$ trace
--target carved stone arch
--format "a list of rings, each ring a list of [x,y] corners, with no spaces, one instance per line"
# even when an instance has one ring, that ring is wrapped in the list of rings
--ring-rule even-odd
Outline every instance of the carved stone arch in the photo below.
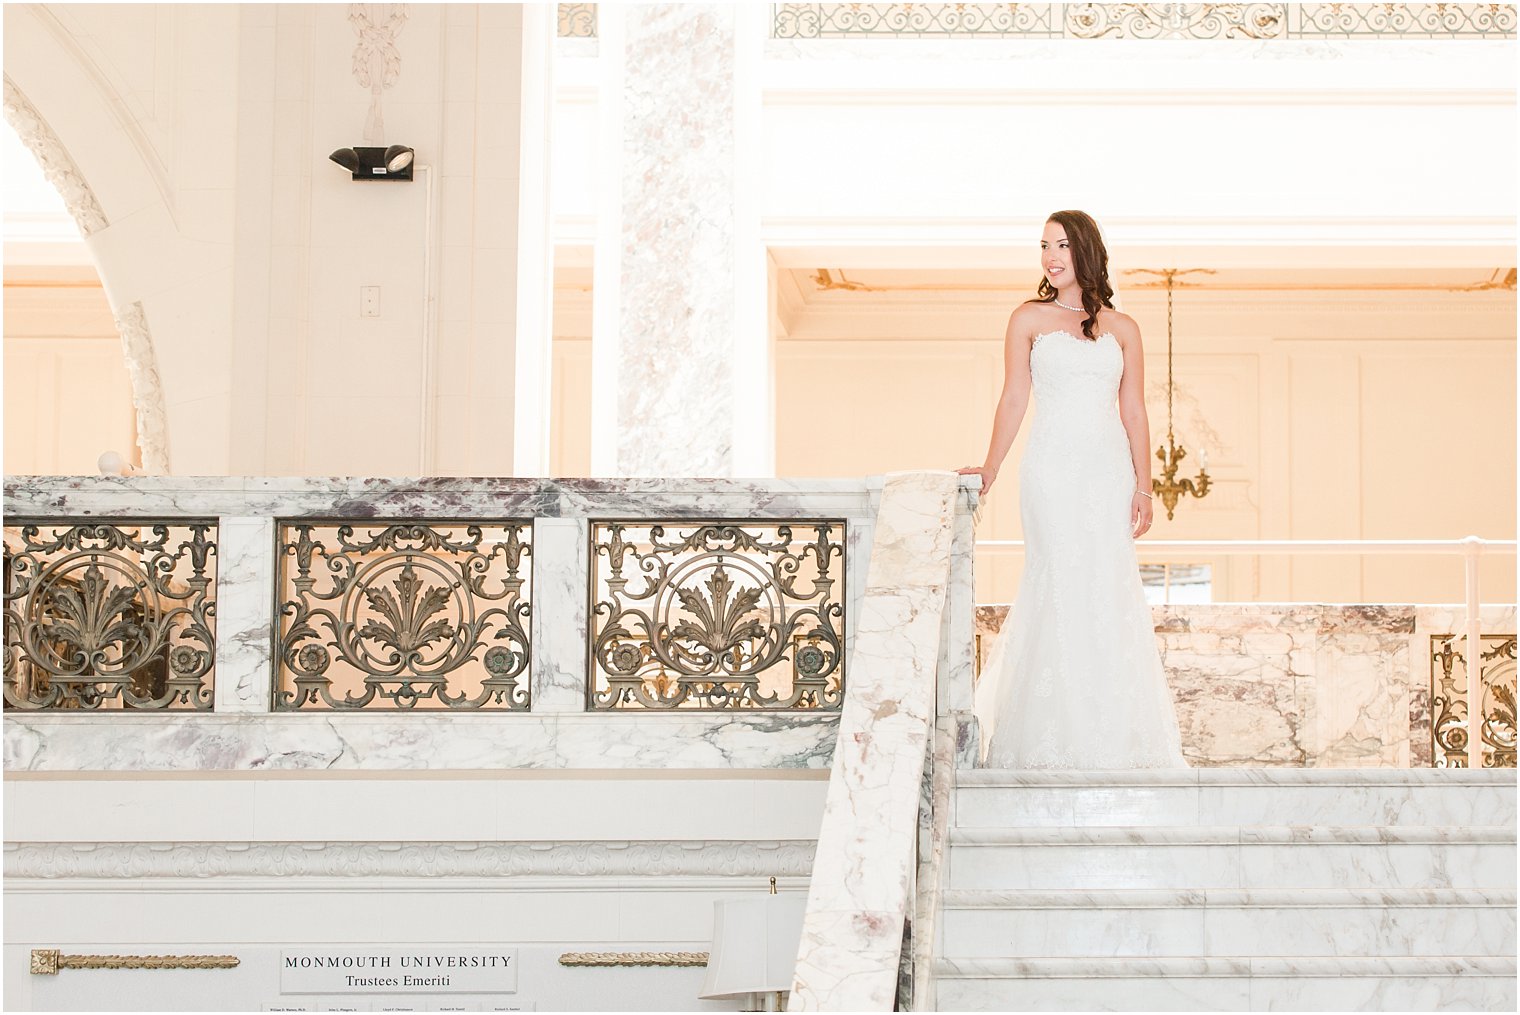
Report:
[[[40,165],[46,178],[60,194],[83,236],[87,239],[111,223],[86,178],[47,121],[7,73],[4,77],[3,109],[6,120]],[[168,474],[170,462],[166,405],[148,322],[141,301],[112,307],[131,383],[143,469],[149,474]]]

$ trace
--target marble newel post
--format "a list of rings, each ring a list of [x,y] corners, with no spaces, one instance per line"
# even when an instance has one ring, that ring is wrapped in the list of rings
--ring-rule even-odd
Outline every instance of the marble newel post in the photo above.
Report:
[[[601,4],[598,31],[602,72],[593,307],[592,390],[593,472],[615,476],[761,476],[773,473],[770,342],[765,308],[766,264],[758,227],[759,62],[765,31],[764,4]]]

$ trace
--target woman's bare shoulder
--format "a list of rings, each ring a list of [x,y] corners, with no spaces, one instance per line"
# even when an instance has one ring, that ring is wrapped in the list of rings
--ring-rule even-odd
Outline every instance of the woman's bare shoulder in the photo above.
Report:
[[[1104,323],[1110,327],[1136,328],[1137,324],[1133,318],[1121,311],[1111,308],[1104,308],[1101,313]]]
[[[1028,344],[1042,321],[1048,305],[1038,302],[1025,302],[1015,306],[1010,314],[1006,334],[1009,339],[1017,338]]]
[[[1139,330],[1138,323],[1130,316],[1115,309],[1103,309],[1101,324],[1102,329],[1112,331],[1117,339],[1124,343],[1139,339]]]

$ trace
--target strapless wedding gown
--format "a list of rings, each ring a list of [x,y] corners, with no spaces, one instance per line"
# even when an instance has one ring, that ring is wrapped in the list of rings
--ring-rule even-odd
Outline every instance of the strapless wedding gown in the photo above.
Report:
[[[1154,636],[1151,610],[1142,587],[1129,519],[1136,481],[1127,434],[1116,407],[1124,353],[1111,332],[1093,342],[1060,330],[1038,336],[1029,355],[1036,412],[1019,471],[1025,562],[1019,594],[990,652],[982,679],[993,678],[993,727],[985,765],[997,768],[1121,769],[1186,767],[1174,708]]]

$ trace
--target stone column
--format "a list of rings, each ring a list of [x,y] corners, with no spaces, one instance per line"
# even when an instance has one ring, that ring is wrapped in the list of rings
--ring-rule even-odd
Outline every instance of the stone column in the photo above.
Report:
[[[593,307],[593,471],[601,476],[760,476],[771,472],[770,368],[765,311],[765,261],[758,234],[758,189],[753,183],[759,102],[758,64],[764,25],[746,5],[708,4],[600,5],[598,32],[603,68],[597,234]]]

